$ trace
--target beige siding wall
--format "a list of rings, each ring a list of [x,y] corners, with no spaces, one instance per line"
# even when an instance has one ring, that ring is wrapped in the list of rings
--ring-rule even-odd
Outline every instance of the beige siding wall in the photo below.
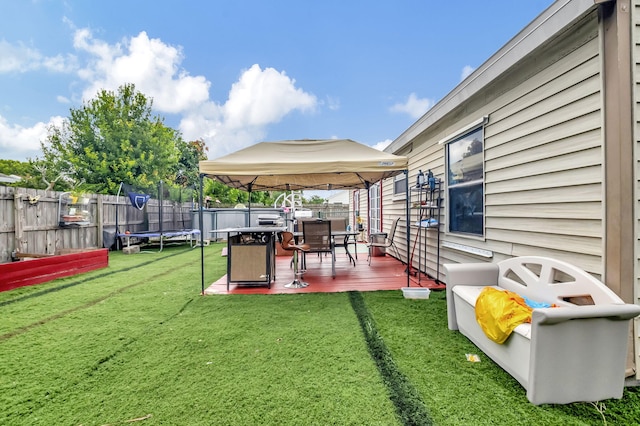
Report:
[[[411,225],[410,230],[411,254],[412,266],[420,269],[430,277],[444,280],[442,269],[438,265],[438,235],[436,229],[422,229],[420,233],[417,227]],[[418,145],[414,144],[414,152],[410,153],[409,169],[410,167],[409,182],[411,187],[415,187],[417,175],[420,169],[426,174],[430,169],[437,178],[444,179],[444,146],[431,142]],[[415,223],[419,220],[420,209],[411,209],[411,223]],[[411,204],[420,201],[420,191],[410,191],[411,199]],[[444,224],[444,208],[441,212],[440,223]],[[436,276],[436,271],[440,271],[440,277]],[[443,264],[441,256],[439,264]],[[444,225],[439,229],[444,230]],[[422,193],[423,199],[426,194]],[[416,240],[419,236],[420,241]]]
[[[483,91],[413,140],[409,157],[409,183],[414,183],[418,169],[432,170],[437,177],[444,179],[444,146],[437,142],[484,116],[488,117],[485,133],[485,202],[486,208],[485,239],[467,238],[452,234],[441,233],[441,241],[492,251],[494,262],[514,255],[546,255],[569,261],[597,275],[603,274],[603,167],[600,65],[597,16],[593,13],[581,22],[507,72]],[[462,250],[441,247],[439,263],[479,261],[489,260]],[[429,231],[423,241],[427,248],[427,273],[432,276],[436,269],[437,233]],[[392,215],[404,214],[404,201],[391,201],[391,182],[386,182],[384,194],[384,214],[387,219]],[[411,228],[411,245],[414,241],[416,229]],[[446,209],[442,211],[441,222],[446,222]],[[398,244],[406,250],[404,239],[399,239]],[[416,213],[412,213],[412,222],[417,219]]]
[[[394,219],[401,216],[401,218],[395,234],[394,241],[399,250],[399,253],[401,260],[406,261],[406,212],[405,199],[399,199],[394,202],[390,202],[393,200],[393,179],[388,179],[382,183],[382,196],[383,204],[382,211],[383,219],[382,228],[383,232],[388,232]],[[394,254],[393,250],[388,251],[388,253]]]
[[[640,303],[640,0],[634,0],[632,10],[632,54],[634,93],[633,92],[634,108],[633,114],[635,118],[634,134],[635,146],[635,179],[636,183],[635,188],[635,234],[636,238],[635,251],[636,266],[635,267],[635,276],[634,295],[636,303]],[[634,319],[636,358],[635,357],[636,365],[640,362],[640,318]],[[640,369],[636,369],[636,378],[640,380]]]
[[[485,129],[485,192],[487,245],[500,257],[536,254],[551,256],[569,261],[599,275],[603,274],[603,229],[603,158],[601,124],[601,97],[599,46],[597,38],[593,38],[547,68],[516,87],[493,103],[505,103],[488,112],[489,121]],[[593,18],[585,25],[597,34],[597,21]]]
[[[381,196],[383,201],[382,208],[382,222],[381,227],[383,232],[387,231],[390,228],[392,220],[399,215],[402,215],[402,212],[398,212],[396,207],[392,204],[385,203],[384,200],[389,200],[393,198],[393,179],[387,179],[385,183],[384,181],[381,186]]]

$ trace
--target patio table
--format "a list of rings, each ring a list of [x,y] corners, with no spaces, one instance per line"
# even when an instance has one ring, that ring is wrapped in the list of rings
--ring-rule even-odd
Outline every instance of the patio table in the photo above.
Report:
[[[350,262],[356,265],[356,261],[350,252],[348,247],[349,243],[349,239],[352,237],[355,237],[360,233],[355,231],[334,231],[332,230],[331,234],[334,239],[339,238],[343,238],[345,250],[347,255],[349,258]],[[298,243],[299,238],[303,237],[303,232],[299,231],[293,233],[295,238]]]

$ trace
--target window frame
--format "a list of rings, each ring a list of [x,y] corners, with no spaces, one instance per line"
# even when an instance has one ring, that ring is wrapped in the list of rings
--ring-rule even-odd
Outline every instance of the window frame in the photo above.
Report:
[[[486,205],[485,176],[486,172],[485,167],[485,125],[487,120],[484,116],[483,119],[475,122],[439,142],[445,145],[445,187],[446,225],[445,229],[447,234],[468,238],[482,240],[486,240]],[[480,178],[478,178],[453,184],[451,182],[451,168],[450,149],[455,143],[459,142],[479,131],[482,144],[482,149],[481,164],[482,172]],[[452,214],[456,214],[451,206],[452,201],[455,197],[452,193],[467,189],[472,189],[479,186],[481,193],[482,217],[480,227],[480,232],[466,232],[462,231],[458,228],[452,230]],[[469,226],[473,227],[472,222]]]
[[[407,196],[407,186],[405,182],[408,177],[407,173],[401,173],[393,176],[393,191],[392,200],[395,201],[406,200]]]
[[[382,222],[382,193],[381,182],[377,182],[371,185],[368,192],[369,202],[368,223],[369,233],[376,232],[381,232]]]

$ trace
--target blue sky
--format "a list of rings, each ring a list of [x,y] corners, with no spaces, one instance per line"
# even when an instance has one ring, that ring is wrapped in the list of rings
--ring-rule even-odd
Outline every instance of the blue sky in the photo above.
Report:
[[[290,139],[348,138],[380,149],[393,140],[551,4],[552,0],[435,1],[425,0],[354,1],[224,0],[199,1],[135,0],[0,0],[0,159],[24,160],[40,156],[40,141],[45,139],[47,127],[68,117],[70,108],[79,108],[101,89],[114,90],[124,83],[134,83],[137,89],[153,100],[154,112],[164,118],[167,125],[181,131],[185,140],[203,139],[209,148],[209,158],[215,158],[257,142]]]

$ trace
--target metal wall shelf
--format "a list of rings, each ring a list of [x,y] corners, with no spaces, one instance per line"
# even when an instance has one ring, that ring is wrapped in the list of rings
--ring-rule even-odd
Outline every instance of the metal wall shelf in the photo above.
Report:
[[[442,181],[434,177],[429,171],[428,176],[410,189],[411,196],[417,198],[412,203],[412,209],[415,213],[415,220],[412,219],[411,228],[417,230],[412,250],[411,259],[411,265],[413,265],[414,256],[417,248],[418,266],[415,272],[420,283],[422,274],[429,276],[427,272],[427,260],[428,246],[426,240],[423,236],[430,235],[430,232],[436,230],[436,258],[435,277],[430,277],[439,283],[440,255],[440,223],[442,204]]]

